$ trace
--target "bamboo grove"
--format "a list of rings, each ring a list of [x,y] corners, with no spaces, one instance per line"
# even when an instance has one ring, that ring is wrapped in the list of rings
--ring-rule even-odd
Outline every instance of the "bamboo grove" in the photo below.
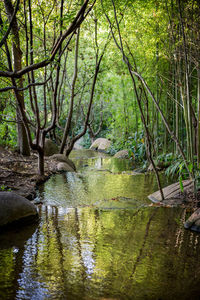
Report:
[[[75,142],[84,135],[85,146],[98,135],[112,139],[113,147],[110,152],[127,148],[136,161],[150,160],[155,167],[156,160],[171,160],[182,179],[185,171],[192,179],[198,179],[200,158],[200,27],[200,3],[196,0],[147,1],[139,0],[128,1],[115,0],[79,1],[51,0],[47,3],[41,0],[5,0],[0,3],[0,111],[0,143],[12,146],[18,145],[20,152],[25,155],[29,155],[31,149],[38,152],[39,160],[39,173],[44,174],[44,139],[51,136],[60,146],[60,152],[69,155]]]

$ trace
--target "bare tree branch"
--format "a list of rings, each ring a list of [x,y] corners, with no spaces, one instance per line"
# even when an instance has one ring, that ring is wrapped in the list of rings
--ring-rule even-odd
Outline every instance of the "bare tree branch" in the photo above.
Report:
[[[3,88],[0,89],[0,92],[5,92],[9,90],[13,90],[22,91],[26,90],[30,87],[35,86],[40,86],[44,85],[50,80],[51,76],[51,74],[46,81],[40,82],[37,83],[37,82],[29,84],[25,87],[21,88],[19,88],[16,86],[11,86]]]
[[[0,77],[4,77],[19,78],[23,75],[29,72],[46,66],[53,62],[57,53],[61,46],[64,40],[69,36],[79,27],[93,7],[96,1],[96,0],[93,3],[86,13],[85,13],[89,0],[86,0],[85,2],[80,9],[75,18],[69,27],[65,32],[59,39],[54,46],[52,50],[51,55],[49,59],[46,59],[38,63],[32,64],[18,71],[0,71]]]
[[[0,42],[0,48],[2,47],[6,40],[11,30],[13,23],[14,20],[16,15],[19,8],[19,6],[20,0],[17,0],[16,6],[13,14],[8,28],[4,36]]]

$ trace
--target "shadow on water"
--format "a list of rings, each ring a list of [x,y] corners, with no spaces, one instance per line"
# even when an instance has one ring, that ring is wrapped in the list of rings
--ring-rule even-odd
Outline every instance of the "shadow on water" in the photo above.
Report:
[[[92,159],[82,159],[83,163],[77,162],[81,171],[77,173],[65,173],[54,176],[42,186],[38,196],[45,204],[39,207],[40,221],[36,231],[31,233],[17,248],[12,245],[8,248],[0,250],[0,292],[3,299],[112,299],[199,299],[200,269],[200,235],[184,230],[182,223],[186,216],[186,210],[182,208],[169,208],[149,206],[146,196],[157,188],[154,176],[123,174],[122,170],[113,172],[113,163],[103,159],[99,162]]]

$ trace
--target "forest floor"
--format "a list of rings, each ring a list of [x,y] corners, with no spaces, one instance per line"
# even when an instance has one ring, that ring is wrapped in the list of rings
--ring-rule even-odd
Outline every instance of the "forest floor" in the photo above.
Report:
[[[36,154],[32,152],[31,156],[27,157],[21,155],[16,152],[11,151],[4,148],[0,145],[0,191],[13,191],[29,199],[30,200],[34,199],[37,185],[43,182],[48,179],[51,174],[55,173],[55,162],[48,158],[45,158],[45,175],[40,177],[37,173],[37,167],[38,159]]]

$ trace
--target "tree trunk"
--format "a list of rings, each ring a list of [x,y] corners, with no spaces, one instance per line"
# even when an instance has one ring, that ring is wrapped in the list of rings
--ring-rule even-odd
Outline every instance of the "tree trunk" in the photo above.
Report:
[[[77,81],[78,65],[78,60],[79,42],[80,30],[79,28],[77,35],[76,41],[75,56],[74,72],[71,89],[70,106],[67,121],[65,127],[62,141],[60,149],[60,153],[64,153],[64,149],[71,126],[72,117],[73,113],[74,105],[75,89],[76,79]]]
[[[198,79],[197,94],[198,108],[198,112],[197,129],[197,165],[199,169],[200,167],[200,70],[198,66],[197,72],[198,76],[197,74]]]
[[[15,96],[17,100],[17,109],[16,113],[17,119],[18,144],[20,154],[25,155],[30,155],[30,150],[27,136],[24,124],[23,123],[18,103],[21,103],[21,107],[24,109],[25,108],[24,103],[24,96],[23,92],[15,92]],[[15,15],[12,25],[13,42],[12,45],[13,55],[14,67],[14,71],[18,71],[21,70],[22,66],[22,52],[20,48],[20,42],[18,30],[18,26],[16,17]],[[10,0],[4,0],[4,2],[9,21],[10,21],[13,15],[14,11],[12,3]],[[23,88],[23,82],[22,78],[19,78],[16,82],[19,88]]]
[[[42,176],[44,175],[44,152],[42,148],[41,151],[38,151],[38,174]]]

